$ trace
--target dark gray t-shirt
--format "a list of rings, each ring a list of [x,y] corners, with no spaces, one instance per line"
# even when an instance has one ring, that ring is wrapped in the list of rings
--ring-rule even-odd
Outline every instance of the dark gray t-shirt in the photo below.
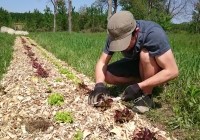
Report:
[[[156,23],[151,21],[137,20],[136,21],[137,25],[135,26],[139,27],[139,31],[137,40],[135,45],[132,50],[131,50],[127,52],[122,52],[125,58],[133,59],[137,59],[139,58],[139,54],[142,48],[146,48],[152,57],[160,55],[164,53],[170,49],[170,47],[167,36],[166,36],[165,32],[162,28],[161,26]],[[109,47],[110,41],[108,36],[104,50],[104,53],[111,55],[115,54],[114,53],[114,52],[109,51]]]

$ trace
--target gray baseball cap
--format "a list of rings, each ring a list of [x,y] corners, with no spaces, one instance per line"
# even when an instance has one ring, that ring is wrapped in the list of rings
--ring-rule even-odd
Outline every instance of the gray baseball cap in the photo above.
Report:
[[[136,22],[131,12],[127,11],[121,11],[116,13],[109,19],[108,23],[107,28],[109,35],[111,43],[110,41],[109,51],[122,51],[128,48],[129,45],[131,40],[132,34],[136,27]]]

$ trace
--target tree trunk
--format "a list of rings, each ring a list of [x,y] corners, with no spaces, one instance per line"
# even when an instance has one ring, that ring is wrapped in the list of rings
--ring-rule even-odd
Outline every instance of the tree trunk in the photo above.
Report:
[[[150,15],[153,3],[152,0],[148,0],[148,14]]]
[[[117,0],[113,0],[114,2],[114,9],[113,14],[117,12],[117,6],[118,8]]]
[[[56,20],[57,8],[57,4],[56,0],[51,0],[52,3],[54,8],[54,19],[53,32],[56,32]]]
[[[56,32],[56,12],[57,12],[54,7],[54,21],[53,32]]]
[[[68,0],[68,30],[70,34],[72,31],[72,23],[71,19],[72,19],[71,15],[72,9],[72,0]]]
[[[108,0],[108,13],[107,22],[109,19],[112,15],[112,0]]]

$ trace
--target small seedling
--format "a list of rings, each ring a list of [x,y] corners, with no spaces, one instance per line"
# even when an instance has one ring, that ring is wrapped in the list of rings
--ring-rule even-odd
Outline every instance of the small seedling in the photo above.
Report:
[[[62,82],[62,79],[61,78],[57,78],[56,77],[55,82]]]
[[[67,78],[71,80],[75,83],[78,84],[82,82],[71,72],[67,69],[66,68],[62,68],[59,70],[61,74],[64,74]]]
[[[69,79],[73,80],[75,77],[68,69],[62,68],[61,70],[60,68],[60,73],[66,75]]]
[[[73,140],[82,140],[83,138],[83,131],[82,133],[79,129],[79,132],[78,130],[74,136]]]
[[[48,98],[48,104],[53,105],[60,105],[64,102],[64,98],[63,95],[62,95],[58,93],[55,93],[51,94]]]
[[[55,116],[55,120],[58,122],[65,123],[73,123],[73,117],[71,113],[69,112],[57,112]]]

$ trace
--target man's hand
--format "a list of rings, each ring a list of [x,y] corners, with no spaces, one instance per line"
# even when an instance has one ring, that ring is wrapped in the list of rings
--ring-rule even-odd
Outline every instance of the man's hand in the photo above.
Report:
[[[100,99],[104,96],[109,95],[109,93],[104,84],[102,83],[97,83],[95,86],[94,90],[91,92],[88,98],[88,104],[96,106],[94,105],[97,104]]]
[[[139,84],[135,84],[128,86],[124,91],[122,94],[121,98],[123,101],[127,101],[134,100],[139,97],[141,92],[142,92],[141,88],[137,85]]]

